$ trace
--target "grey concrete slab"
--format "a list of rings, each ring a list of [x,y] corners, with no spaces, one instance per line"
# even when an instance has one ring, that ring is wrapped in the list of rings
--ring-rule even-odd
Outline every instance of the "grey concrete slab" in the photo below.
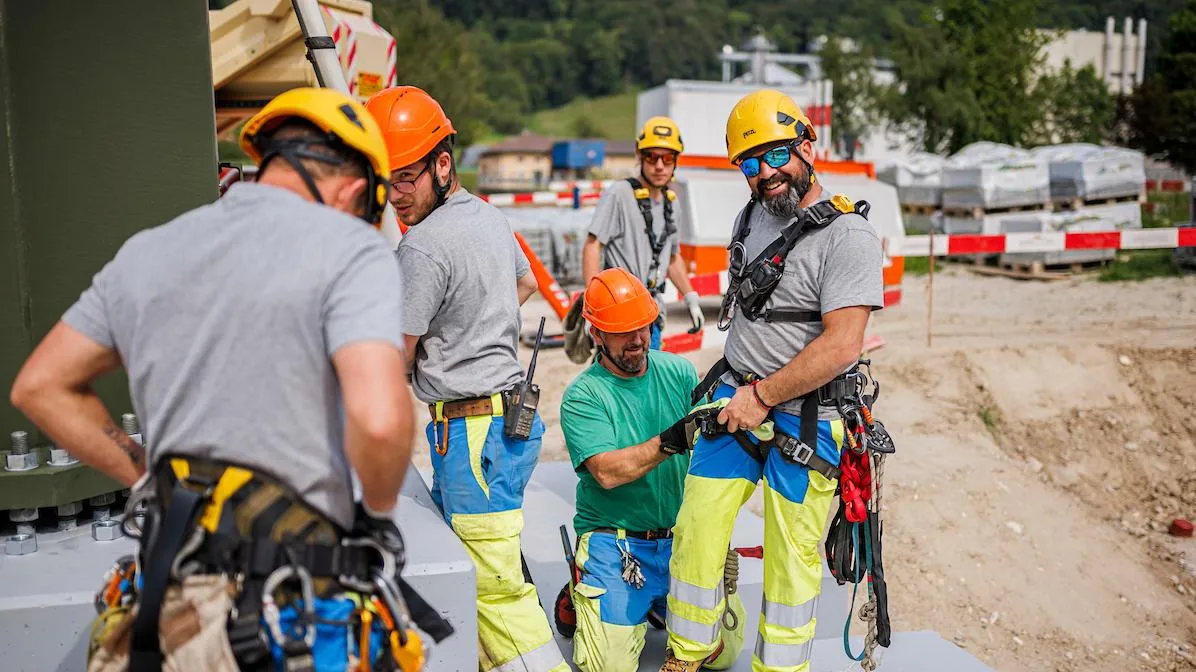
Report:
[[[0,555],[0,651],[3,655],[3,672],[65,672],[85,669],[86,639],[95,614],[92,601],[105,571],[120,556],[134,552],[135,541],[127,538],[109,542],[92,541],[89,526],[81,526],[73,531],[39,535],[39,548],[36,554],[17,557]],[[429,658],[429,669],[452,670],[476,670],[476,569],[458,540],[442,521],[423,481],[413,468],[406,479],[398,510],[398,521],[408,543],[408,563],[404,574],[413,586],[452,623],[457,632],[441,646],[434,647]]]

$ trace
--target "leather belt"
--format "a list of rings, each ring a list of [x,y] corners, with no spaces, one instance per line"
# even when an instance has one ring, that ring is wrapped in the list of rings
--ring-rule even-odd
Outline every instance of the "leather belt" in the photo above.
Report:
[[[671,538],[673,534],[671,529],[662,528],[654,530],[642,531],[623,530],[626,537],[634,538],[652,541],[653,540]],[[597,532],[613,534],[617,535],[620,530],[612,528],[595,528],[591,532]]]
[[[491,397],[478,397],[474,398],[445,402],[443,403],[440,417],[445,420],[475,416],[491,416],[496,414]],[[437,420],[436,404],[429,404],[428,409],[432,418]]]

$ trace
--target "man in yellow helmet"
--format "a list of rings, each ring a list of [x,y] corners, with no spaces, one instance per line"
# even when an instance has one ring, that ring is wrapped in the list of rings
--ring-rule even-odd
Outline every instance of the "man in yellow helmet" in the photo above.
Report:
[[[673,178],[678,158],[684,147],[679,128],[671,118],[654,116],[646,122],[635,143],[640,164],[640,176],[616,182],[605,191],[596,209],[582,253],[583,278],[587,286],[595,274],[606,268],[623,267],[640,279],[662,306],[661,295],[664,291],[666,275],[683,295],[693,323],[692,334],[700,329],[704,320],[697,293],[693,291],[685,264],[680,254],[680,239],[676,224],[679,218],[675,193],[667,186]],[[650,349],[659,349],[664,318],[663,309],[651,329]]]
[[[403,561],[403,543],[393,519],[413,440],[413,410],[405,379],[398,267],[378,228],[390,169],[381,130],[362,106],[338,91],[300,88],[279,95],[245,124],[240,145],[261,168],[256,183],[236,183],[221,199],[130,237],[34,351],[13,384],[11,401],[60,447],[127,487],[136,484],[133,497],[148,504],[134,591],[127,594],[138,610],[130,630],[120,627],[96,646],[91,669],[222,669],[309,666],[353,640],[354,603],[342,595],[345,580],[394,582]],[[90,385],[102,375],[123,367],[128,375],[132,402],[149,444],[138,443],[119,429]],[[284,628],[279,624],[307,617],[351,623],[337,635],[316,635],[313,619]],[[355,505],[351,471],[360,481],[362,500]],[[275,604],[294,604],[302,596],[305,614]],[[120,619],[122,597],[107,603]]]
[[[838,409],[857,400],[857,361],[870,312],[883,306],[880,239],[866,219],[867,205],[826,193],[815,178],[813,142],[817,139],[809,120],[792,100],[778,91],[761,90],[740,100],[729,115],[726,137],[729,159],[741,169],[753,196],[735,222],[730,254],[730,284],[718,326],[729,329],[724,356],[694,392],[722,407],[716,422],[722,427],[705,433],[696,442],[676,525],[668,602],[669,651],[663,670],[693,672],[715,648],[726,597],[722,592],[723,558],[737,513],[764,478],[764,600],[752,668],[757,672],[808,672],[822,567],[817,549],[835,492],[845,425]]]

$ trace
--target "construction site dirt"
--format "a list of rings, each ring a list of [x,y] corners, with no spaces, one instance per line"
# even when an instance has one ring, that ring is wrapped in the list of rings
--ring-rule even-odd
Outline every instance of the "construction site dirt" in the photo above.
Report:
[[[898,454],[886,464],[884,500],[886,567],[895,630],[935,630],[1000,671],[1061,671],[1196,670],[1196,539],[1169,536],[1172,519],[1196,516],[1196,276],[1107,284],[1087,275],[1052,284],[983,277],[955,268],[935,274],[932,343],[927,346],[927,278],[906,276],[903,303],[874,315],[869,331],[886,341],[871,357],[883,391],[875,409],[897,441]],[[579,369],[559,349],[542,351],[537,370],[546,433],[541,460],[568,459],[557,418],[560,396]],[[534,328],[548,304],[533,298],[524,309],[525,328]],[[710,348],[687,355],[701,373],[721,355]],[[689,326],[681,305],[670,311],[669,334]],[[759,491],[748,506],[760,513]],[[426,445],[416,463],[427,465]]]

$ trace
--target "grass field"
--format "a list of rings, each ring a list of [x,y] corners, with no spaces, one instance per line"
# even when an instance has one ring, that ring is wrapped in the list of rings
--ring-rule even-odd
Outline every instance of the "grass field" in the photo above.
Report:
[[[1101,271],[1098,279],[1103,282],[1137,281],[1157,277],[1172,277],[1181,275],[1183,271],[1175,262],[1171,250],[1167,249],[1119,251],[1115,260]],[[1153,214],[1143,209],[1143,228],[1169,227],[1189,220],[1190,216],[1189,209],[1190,193],[1148,192],[1148,200],[1155,205]]]
[[[561,107],[535,113],[529,121],[530,131],[558,138],[579,137],[603,138],[613,140],[632,140],[636,131],[636,92],[632,91],[605,97],[590,99],[579,98]]]

